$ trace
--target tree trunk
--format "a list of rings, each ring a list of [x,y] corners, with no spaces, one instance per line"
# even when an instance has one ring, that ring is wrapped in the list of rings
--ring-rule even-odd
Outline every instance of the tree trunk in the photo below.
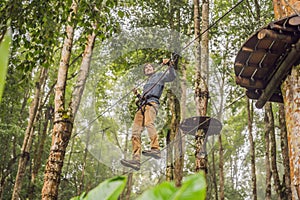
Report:
[[[181,68],[180,66],[181,74],[181,81],[180,79],[181,87],[181,101],[180,99],[181,106],[180,104],[181,110],[181,119],[185,119],[186,117],[186,109],[187,93],[187,78],[186,65],[185,63],[181,63]]]
[[[94,30],[89,36],[88,34],[87,43],[83,56],[83,57],[78,75],[76,84],[72,94],[72,98],[71,105],[72,115],[75,116],[79,107],[84,88],[88,77],[92,55],[93,50],[96,37],[97,23],[93,23],[93,30]]]
[[[87,130],[86,141],[84,153],[82,164],[81,175],[79,182],[79,189],[78,196],[80,196],[80,195],[84,190],[85,183],[84,185],[84,183],[85,171],[87,163],[88,149],[90,141],[90,130]]]
[[[206,85],[208,85],[209,75],[209,36],[208,32],[209,24],[209,0],[202,0],[202,19],[201,23],[202,27],[201,34],[202,32],[201,41],[201,77],[202,77],[205,84]],[[208,88],[204,87],[202,88],[204,93],[205,95],[207,91],[208,93]],[[207,97],[206,102],[208,99]]]
[[[172,181],[174,179],[174,175],[173,168],[174,168],[173,163],[173,145],[172,141],[174,141],[174,136],[172,134],[171,130],[169,129],[167,133],[166,142],[167,147],[166,156],[166,181]]]
[[[51,112],[51,108],[52,107],[48,106],[45,112],[44,120],[43,124],[43,128],[41,132],[41,135],[39,139],[34,157],[33,168],[31,175],[31,179],[29,195],[29,199],[34,199],[35,195],[35,190],[36,178],[40,169],[41,165],[42,157],[44,151],[44,147],[45,141],[47,137],[47,133],[49,121],[50,121],[51,115],[50,110]]]
[[[175,139],[176,143],[175,141],[175,165],[174,173],[175,185],[176,187],[180,187],[182,182],[183,174],[184,155],[184,146],[182,133],[181,131],[177,129],[177,133]]]
[[[71,136],[71,132],[73,127],[73,119],[72,112],[65,109],[65,93],[67,78],[69,63],[71,55],[71,51],[73,43],[74,31],[74,27],[70,25],[73,18],[77,12],[77,1],[72,1],[71,11],[68,20],[69,23],[66,27],[66,37],[64,41],[62,52],[60,65],[58,71],[58,75],[57,82],[55,88],[55,93],[54,124],[52,138],[52,142],[49,157],[46,165],[44,177],[44,183],[42,191],[42,199],[58,199],[58,191],[64,158],[67,147]]]
[[[300,135],[300,111],[299,107],[300,95],[300,78],[300,65],[294,66],[291,73],[282,84],[281,89],[283,94],[287,131],[289,151],[290,165],[290,174],[291,182],[292,200],[300,200],[300,140],[298,139]],[[273,0],[275,18],[278,19],[295,14],[299,14],[300,7],[299,0],[288,0],[290,1],[282,0]]]
[[[287,126],[288,138],[289,153],[290,163],[290,172],[291,181],[292,199],[297,200],[300,198],[300,139],[299,141],[300,135],[300,111],[299,107],[300,97],[300,67],[299,65],[293,68],[291,74],[287,78],[283,84],[282,89],[284,100],[285,113]]]
[[[219,199],[218,190],[217,176],[216,175],[217,173],[216,168],[215,153],[215,148],[212,148],[211,154],[212,166],[212,170],[211,172],[213,180],[212,181],[213,186],[215,195],[215,200],[218,200]],[[212,139],[214,140],[214,138]],[[212,142],[214,143],[214,141]]]
[[[123,191],[119,198],[121,200],[125,199],[126,200],[130,200],[130,198],[132,187],[133,178],[133,174],[131,171],[128,175],[126,186]],[[124,159],[126,159],[126,157],[128,150],[129,137],[129,133],[127,129],[126,131],[125,145],[124,152],[124,157],[125,155]],[[124,169],[123,174],[127,173],[126,172],[124,167]]]
[[[36,82],[36,86],[34,99],[30,107],[29,112],[29,118],[22,147],[21,152],[21,156],[19,160],[18,169],[18,170],[14,187],[13,191],[12,198],[14,200],[20,199],[20,194],[22,186],[23,178],[25,174],[26,170],[26,167],[29,160],[30,155],[30,151],[33,138],[34,128],[34,123],[36,120],[37,112],[39,107],[41,92],[41,87],[44,83],[47,71],[44,67],[40,73],[40,74],[38,82]]]
[[[271,163],[272,175],[274,182],[275,190],[278,196],[278,199],[281,199],[282,194],[281,196],[282,191],[281,184],[277,168],[277,159],[276,142],[275,131],[274,122],[274,118],[272,108],[272,104],[268,102],[265,106],[267,116],[269,120],[270,142],[270,147],[271,153],[270,151],[271,157]]]
[[[271,179],[272,175],[271,172],[270,155],[270,129],[269,120],[270,120],[267,113],[267,108],[265,111],[264,121],[265,123],[265,137],[264,135],[266,147],[265,152],[265,159],[266,177],[266,190],[265,199],[267,200],[271,200],[271,190],[272,192],[271,183]]]
[[[208,65],[207,60],[201,61],[201,58],[205,58],[209,55],[204,55],[200,56],[202,52],[200,52],[200,42],[199,38],[200,34],[200,20],[199,2],[198,0],[194,0],[194,18],[195,34],[195,38],[197,38],[195,47],[196,49],[195,55],[196,69],[195,88],[195,92],[196,114],[202,116],[206,116],[208,99],[208,89],[205,81],[201,73],[201,69],[207,69]],[[199,130],[196,134],[196,140],[195,163],[195,171],[198,172],[202,170],[207,174],[207,154],[205,148],[205,134],[203,130]],[[206,30],[205,21],[208,20],[208,1],[203,1],[202,12],[202,19],[204,23],[201,30]],[[207,40],[205,38],[201,38],[203,42],[201,46],[201,50],[203,50],[209,46],[206,43]],[[208,34],[204,35],[201,37],[208,37]],[[208,50],[203,52],[204,53],[208,53]]]
[[[279,104],[279,122],[280,130],[281,142],[281,146],[283,161],[284,170],[283,185],[282,183],[283,188],[282,188],[284,195],[285,199],[288,200],[292,199],[291,190],[290,168],[289,163],[289,154],[288,143],[286,125],[285,116],[284,112],[284,108],[283,104]]]
[[[128,178],[126,188],[126,194],[125,198],[126,200],[130,200],[131,193],[133,180],[133,173],[129,173],[128,176]]]
[[[253,105],[251,100],[251,103],[248,97],[247,100],[247,104],[248,122],[249,139],[250,147],[251,172],[252,194],[252,198],[253,200],[257,200],[257,194],[256,177],[256,173],[255,154],[255,143],[253,137]]]

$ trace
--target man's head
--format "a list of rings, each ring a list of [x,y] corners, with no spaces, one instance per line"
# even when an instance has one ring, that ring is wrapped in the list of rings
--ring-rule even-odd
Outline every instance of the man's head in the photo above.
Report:
[[[148,76],[152,75],[155,71],[154,66],[152,64],[148,63],[147,62],[144,66],[144,73],[147,77]]]

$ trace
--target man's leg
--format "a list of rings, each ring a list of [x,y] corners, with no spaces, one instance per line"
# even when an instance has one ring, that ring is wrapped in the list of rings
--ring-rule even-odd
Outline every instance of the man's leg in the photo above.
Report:
[[[132,148],[133,160],[137,160],[140,161],[141,149],[141,134],[143,130],[143,123],[144,117],[141,111],[139,110],[136,114],[134,120],[132,128],[132,139],[131,137],[132,144]]]
[[[127,167],[134,168],[132,169],[139,170],[140,168],[140,163],[141,145],[141,133],[143,130],[143,115],[141,111],[139,110],[135,115],[134,122],[132,128],[132,139],[131,137],[132,143],[132,155],[133,159],[131,160],[122,159],[121,162],[121,164]]]
[[[153,103],[154,104],[150,106],[148,105],[146,106],[145,115],[145,126],[147,130],[151,142],[150,144],[151,150],[145,151],[143,151],[143,155],[147,156],[151,156],[157,159],[161,158],[160,157],[160,150],[158,139],[158,135],[154,124],[156,117],[157,113],[158,105]]]

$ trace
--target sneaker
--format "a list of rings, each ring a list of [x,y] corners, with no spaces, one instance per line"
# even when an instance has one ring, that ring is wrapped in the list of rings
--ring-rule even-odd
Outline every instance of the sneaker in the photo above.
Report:
[[[152,149],[150,150],[146,150],[142,151],[142,154],[145,156],[150,156],[156,159],[160,159],[161,157],[161,153],[159,149]]]
[[[129,167],[135,170],[139,170],[140,168],[140,162],[137,160],[129,160],[123,159],[120,161],[123,166]]]

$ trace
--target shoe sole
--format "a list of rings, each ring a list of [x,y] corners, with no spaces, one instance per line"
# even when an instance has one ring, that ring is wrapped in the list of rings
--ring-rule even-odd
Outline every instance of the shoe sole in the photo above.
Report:
[[[146,156],[152,157],[156,159],[161,159],[161,156],[159,155],[157,155],[145,152],[142,152],[143,155]]]
[[[120,162],[123,166],[129,167],[133,169],[138,171],[139,169],[140,171],[140,167],[137,167],[132,165],[128,163],[123,161],[122,159]]]

